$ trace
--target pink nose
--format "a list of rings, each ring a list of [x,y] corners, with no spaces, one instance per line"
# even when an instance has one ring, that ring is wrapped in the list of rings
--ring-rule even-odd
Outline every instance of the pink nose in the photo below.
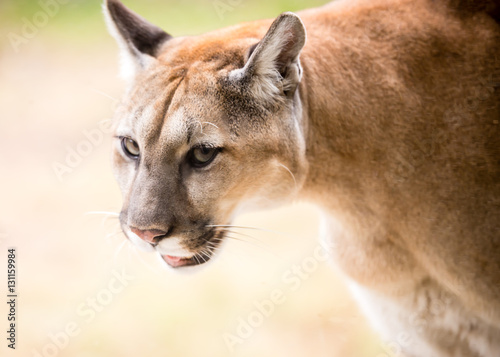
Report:
[[[141,238],[143,240],[146,242],[151,243],[155,243],[158,241],[158,237],[165,236],[166,232],[159,230],[154,229],[152,230],[142,230],[132,227],[131,226],[131,231]]]

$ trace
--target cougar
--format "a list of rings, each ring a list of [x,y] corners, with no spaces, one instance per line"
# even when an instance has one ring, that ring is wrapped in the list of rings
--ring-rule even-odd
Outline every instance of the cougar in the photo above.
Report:
[[[492,357],[500,355],[500,1],[462,0],[339,0],[311,10],[281,13],[276,19],[250,22],[192,37],[173,37],[125,7],[119,0],[106,0],[104,7],[108,27],[121,48],[121,72],[128,85],[122,104],[117,111],[114,129],[113,170],[124,197],[119,221],[126,236],[140,248],[158,253],[167,266],[179,271],[203,265],[217,253],[235,215],[242,210],[270,207],[298,200],[315,203],[324,213],[324,246],[343,275],[362,311],[384,339],[398,344],[407,357]]]

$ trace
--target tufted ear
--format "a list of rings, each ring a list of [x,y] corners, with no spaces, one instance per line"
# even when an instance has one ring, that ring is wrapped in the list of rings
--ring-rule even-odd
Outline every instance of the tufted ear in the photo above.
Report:
[[[302,75],[302,70],[299,59],[299,55],[305,43],[306,37],[305,27],[300,19],[295,13],[285,12],[277,17],[262,40],[250,48],[248,58],[244,67],[233,71],[230,78],[249,85],[253,95],[260,100],[268,101],[280,96],[293,97]]]
[[[170,39],[171,36],[158,27],[150,23],[124,6],[119,0],[105,0],[103,7],[108,30],[117,41],[121,51],[121,61],[122,63],[121,74],[125,79],[129,79],[133,78],[137,71],[146,67],[156,56],[161,45]]]

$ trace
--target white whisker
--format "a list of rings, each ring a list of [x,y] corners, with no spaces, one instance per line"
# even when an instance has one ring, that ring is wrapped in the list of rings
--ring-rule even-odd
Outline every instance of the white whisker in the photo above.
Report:
[[[119,254],[125,245],[128,241],[129,240],[124,240],[118,247],[113,257],[113,265],[116,265],[116,260]]]
[[[210,242],[206,242],[207,247],[211,248],[209,249],[214,249],[218,248],[214,243]]]
[[[267,229],[258,227],[241,226],[231,225],[206,225],[206,227],[212,227],[216,228],[217,227],[224,228],[228,228],[245,229],[261,231],[271,233],[278,234],[286,237],[290,237],[287,233],[274,230]]]
[[[221,247],[219,246],[220,240],[216,242],[214,242],[210,241],[206,243],[208,246],[216,248],[217,248]]]
[[[200,125],[200,133],[203,134],[203,124],[199,121],[196,122]]]
[[[104,216],[101,222],[101,225],[104,225],[108,219],[112,218],[113,219],[118,219],[119,217],[119,213],[115,212],[103,211],[92,211],[84,213],[85,216],[90,215],[100,215]]]
[[[210,122],[202,122],[202,124],[208,124],[213,126],[218,129],[220,128],[216,125]]]
[[[131,259],[131,253],[132,249],[134,251],[136,250],[134,246],[131,244],[127,244],[127,263],[130,263]]]
[[[261,249],[266,252],[273,255],[273,256],[277,256],[275,252],[273,252],[269,246],[264,244],[260,242],[254,242],[245,240],[235,237],[227,235],[226,234],[225,238],[231,239],[236,241],[249,244],[253,246],[254,247]]]
[[[211,254],[204,249],[200,252],[207,257],[206,258],[206,260],[204,257],[205,262],[209,260],[210,260],[211,256]]]
[[[115,212],[103,211],[88,211],[90,212],[86,212],[85,215],[106,215],[119,217],[119,213]]]
[[[210,254],[207,253],[205,249],[201,250],[199,253],[204,255],[208,258],[206,259],[210,259]]]
[[[119,100],[106,93],[99,90],[91,87],[90,90],[94,91],[94,92],[99,94],[103,96],[113,100],[117,102],[119,102]]]
[[[294,188],[297,189],[297,183],[296,179],[294,175],[288,167],[283,164],[278,162],[277,165],[285,169],[291,176],[294,182]]]
[[[133,249],[134,253],[139,259],[144,266],[150,270],[155,274],[159,274],[159,272],[148,264],[149,263],[145,262],[139,253],[137,249]]]
[[[117,232],[110,233],[105,236],[105,237],[108,241],[109,239],[123,233],[121,230],[119,231],[115,231]]]
[[[265,243],[262,240],[250,235],[240,232],[239,232],[235,230],[225,230],[223,231],[228,233],[235,234],[236,234],[240,236],[254,240],[260,243]]]

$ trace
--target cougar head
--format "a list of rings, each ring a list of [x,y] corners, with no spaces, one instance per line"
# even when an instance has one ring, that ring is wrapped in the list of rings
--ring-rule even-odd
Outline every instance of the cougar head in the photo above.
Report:
[[[122,74],[127,84],[126,93],[114,119],[113,170],[123,196],[123,205],[120,215],[121,226],[127,237],[139,247],[157,252],[170,267],[178,268],[203,264],[209,260],[218,249],[235,214],[242,209],[265,207],[292,199],[301,187],[307,171],[301,103],[298,88],[302,73],[299,56],[305,42],[305,29],[298,15],[285,12],[274,20],[241,25],[195,37],[173,37],[129,10],[117,0],[108,0],[104,7],[107,23],[121,50]]]

